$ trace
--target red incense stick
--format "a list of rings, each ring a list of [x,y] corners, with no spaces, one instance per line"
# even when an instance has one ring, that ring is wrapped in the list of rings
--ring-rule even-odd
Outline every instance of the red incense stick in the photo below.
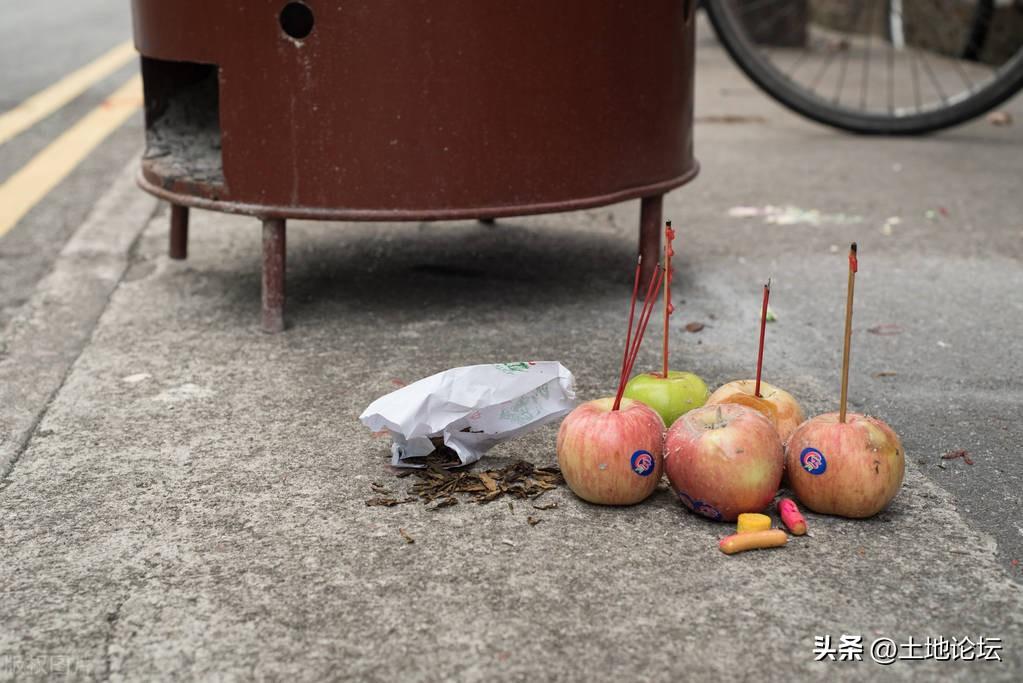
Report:
[[[640,317],[637,323],[637,334],[633,342],[633,350],[631,352],[625,377],[630,377],[639,353],[640,348],[645,331],[652,315],[653,309],[662,284],[661,273],[661,266],[658,265],[652,278],[646,294],[647,298],[644,303],[644,307],[641,311]]]
[[[647,294],[636,325],[636,335],[632,336],[632,324],[635,301],[638,291],[638,286],[634,286],[634,292],[631,305],[629,330],[627,334],[627,346],[619,381],[619,384],[612,410],[619,410],[626,383],[636,359],[643,335],[652,310],[656,293],[660,288],[660,275],[661,267],[658,263],[652,276],[647,289]]]
[[[760,390],[765,337],[767,318],[768,304],[770,293],[770,279],[764,286],[760,330],[759,346],[756,373],[755,396],[761,398]]]
[[[625,381],[625,373],[628,361],[631,343],[631,339],[634,316],[640,278],[642,262],[642,254],[638,256],[634,279],[634,285],[630,303],[630,307],[627,336],[623,356],[619,385],[620,387]]]

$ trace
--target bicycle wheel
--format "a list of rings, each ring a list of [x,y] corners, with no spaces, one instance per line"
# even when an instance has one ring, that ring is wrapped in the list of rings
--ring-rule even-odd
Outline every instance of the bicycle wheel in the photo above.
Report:
[[[838,0],[707,0],[704,5],[723,45],[742,70],[767,93],[786,106],[813,120],[849,131],[868,134],[919,134],[957,125],[986,112],[1023,89],[1023,0],[863,0],[855,3]]]

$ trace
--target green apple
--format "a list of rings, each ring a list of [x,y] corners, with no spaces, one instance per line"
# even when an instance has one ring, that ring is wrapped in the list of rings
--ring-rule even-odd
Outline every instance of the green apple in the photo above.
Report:
[[[666,427],[670,427],[678,418],[689,411],[704,405],[708,397],[708,387],[700,377],[692,373],[680,371],[669,371],[667,379],[660,373],[644,373],[631,378],[625,388],[623,396],[642,402],[656,411],[663,419]]]

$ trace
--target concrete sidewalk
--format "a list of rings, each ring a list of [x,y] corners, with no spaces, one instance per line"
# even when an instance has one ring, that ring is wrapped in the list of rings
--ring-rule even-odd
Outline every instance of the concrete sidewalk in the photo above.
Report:
[[[799,120],[770,104],[710,45],[701,45],[697,140],[704,173],[691,187],[669,194],[664,211],[680,228],[673,367],[697,371],[713,386],[752,372],[760,284],[774,278],[765,378],[795,393],[810,415],[834,408],[837,401],[846,244],[861,243],[851,406],[885,418],[902,436],[908,455],[905,488],[888,511],[866,522],[807,515],[812,533],[781,550],[725,557],[716,544],[731,528],[688,515],[666,489],[633,509],[605,509],[582,503],[563,488],[544,496],[559,507],[541,513],[526,504],[366,507],[373,481],[401,493],[410,482],[387,472],[388,445],[356,422],[362,408],[395,385],[463,364],[542,358],[560,360],[575,372],[583,399],[610,394],[621,354],[639,203],[577,213],[476,224],[289,224],[289,331],[273,337],[258,332],[259,230],[255,221],[196,211],[188,262],[166,259],[166,213],[149,220],[145,201],[131,208],[144,232],[103,233],[105,205],[75,240],[109,256],[104,273],[72,247],[6,335],[0,373],[21,408],[4,407],[4,477],[0,486],[0,678],[299,680],[348,677],[360,680],[798,680],[820,675],[839,680],[934,679],[1018,680],[1023,673],[1020,500],[1021,349],[1023,228],[1019,220],[1022,126],[995,129],[982,122],[931,138],[892,141],[849,137]],[[939,637],[1002,638],[1001,661],[871,663],[868,645],[881,636],[901,643]],[[486,462],[553,463],[556,425],[493,450]],[[814,636],[862,635],[863,662],[814,662]],[[786,206],[780,224],[728,216],[732,206]],[[958,447],[971,451],[975,465],[940,458]],[[68,286],[91,271],[97,284],[92,294]],[[657,344],[648,342],[638,365],[654,367]],[[55,309],[89,314],[57,324]],[[871,334],[877,325],[898,325],[898,335]],[[682,332],[692,320],[707,324],[699,334]],[[72,292],[92,303],[68,305]],[[123,177],[110,196],[129,191]],[[59,345],[63,329],[79,331]]]

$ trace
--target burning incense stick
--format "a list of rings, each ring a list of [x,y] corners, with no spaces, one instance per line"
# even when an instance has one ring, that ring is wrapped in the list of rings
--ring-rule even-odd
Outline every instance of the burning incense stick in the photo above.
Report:
[[[770,279],[764,286],[759,343],[756,371],[755,396],[758,398],[762,398],[760,391],[765,337],[767,319],[768,305],[770,294]]]
[[[671,259],[674,254],[673,241],[676,235],[671,226],[671,221],[667,221],[665,229],[664,264],[664,319],[663,342],[663,376],[667,380],[669,371],[669,319],[674,309],[671,299],[670,290],[673,273]]]
[[[850,349],[852,326],[853,300],[854,296],[855,275],[858,269],[857,252],[857,244],[852,242],[848,259],[849,264],[844,343],[839,422],[845,423],[846,419]]]

